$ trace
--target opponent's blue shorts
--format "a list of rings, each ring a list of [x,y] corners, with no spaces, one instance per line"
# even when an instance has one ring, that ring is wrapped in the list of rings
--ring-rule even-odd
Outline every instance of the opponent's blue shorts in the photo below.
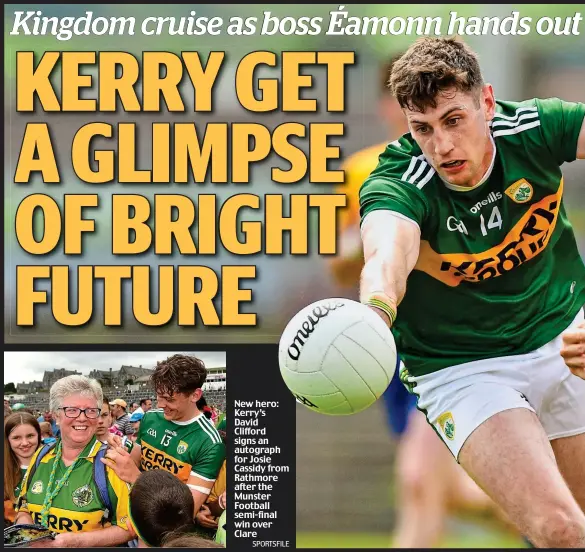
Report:
[[[417,400],[416,395],[409,393],[404,385],[399,378],[400,359],[397,357],[397,366],[393,377],[387,389],[382,396],[386,410],[388,423],[393,433],[399,436],[403,434],[406,430],[410,413],[416,408]]]

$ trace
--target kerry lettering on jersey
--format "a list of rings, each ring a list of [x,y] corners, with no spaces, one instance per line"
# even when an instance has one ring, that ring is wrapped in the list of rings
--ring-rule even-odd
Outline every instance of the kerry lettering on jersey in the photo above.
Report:
[[[179,461],[175,458],[156,448],[148,444],[143,442],[141,453],[141,469],[144,471],[155,469],[163,469],[178,477],[181,481],[186,482],[189,477],[191,469],[191,465]]]
[[[102,528],[101,520],[102,522],[103,511],[85,512],[77,512],[73,510],[67,510],[59,508],[52,508],[48,518],[48,529],[58,532],[72,532],[94,530]],[[40,523],[42,505],[29,503],[28,507],[30,515],[35,523]]]
[[[482,253],[459,253],[441,254],[434,251],[427,240],[422,240],[419,257],[415,269],[425,272],[449,286],[457,286],[463,281],[476,283],[503,275],[536,256],[546,248],[553,233],[558,217],[563,188],[562,178],[557,192],[528,207],[526,212],[512,228],[501,243]]]
[[[164,414],[161,410],[150,410],[143,417],[135,443],[141,447],[141,467],[143,471],[154,469],[163,469],[178,477],[181,481],[187,482],[190,476],[201,477],[210,481],[215,481],[225,457],[225,447],[221,437],[211,422],[202,413],[188,421],[177,422],[165,419]]]

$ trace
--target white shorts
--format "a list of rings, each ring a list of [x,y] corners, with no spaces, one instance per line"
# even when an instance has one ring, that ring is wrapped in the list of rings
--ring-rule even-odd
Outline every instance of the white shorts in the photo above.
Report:
[[[481,360],[458,365],[419,377],[407,376],[408,385],[418,397],[418,408],[426,414],[428,422],[432,425],[456,458],[465,442],[472,432],[490,417],[500,412],[515,408],[525,408],[535,412],[550,440],[585,433],[585,381],[571,373],[560,354],[563,339],[559,336],[547,344],[529,353]],[[585,320],[582,309],[569,327],[575,326]]]

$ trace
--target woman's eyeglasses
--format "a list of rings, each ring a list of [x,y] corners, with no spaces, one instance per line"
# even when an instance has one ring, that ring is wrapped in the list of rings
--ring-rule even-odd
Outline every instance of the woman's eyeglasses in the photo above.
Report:
[[[88,419],[95,419],[99,417],[101,410],[100,408],[90,408],[82,409],[75,407],[61,407],[57,410],[63,410],[66,417],[71,418],[77,418],[83,412]]]

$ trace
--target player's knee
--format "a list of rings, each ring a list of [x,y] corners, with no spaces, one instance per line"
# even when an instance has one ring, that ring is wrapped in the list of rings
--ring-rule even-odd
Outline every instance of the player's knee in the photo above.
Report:
[[[585,545],[585,516],[581,513],[574,511],[569,512],[568,510],[560,507],[556,507],[546,512],[546,515],[540,516],[535,527],[540,546],[550,548],[580,547]]]
[[[421,465],[414,464],[406,467],[399,472],[399,479],[402,490],[402,495],[406,500],[420,502],[424,501],[431,491],[434,484],[432,477],[429,477],[429,472]]]

